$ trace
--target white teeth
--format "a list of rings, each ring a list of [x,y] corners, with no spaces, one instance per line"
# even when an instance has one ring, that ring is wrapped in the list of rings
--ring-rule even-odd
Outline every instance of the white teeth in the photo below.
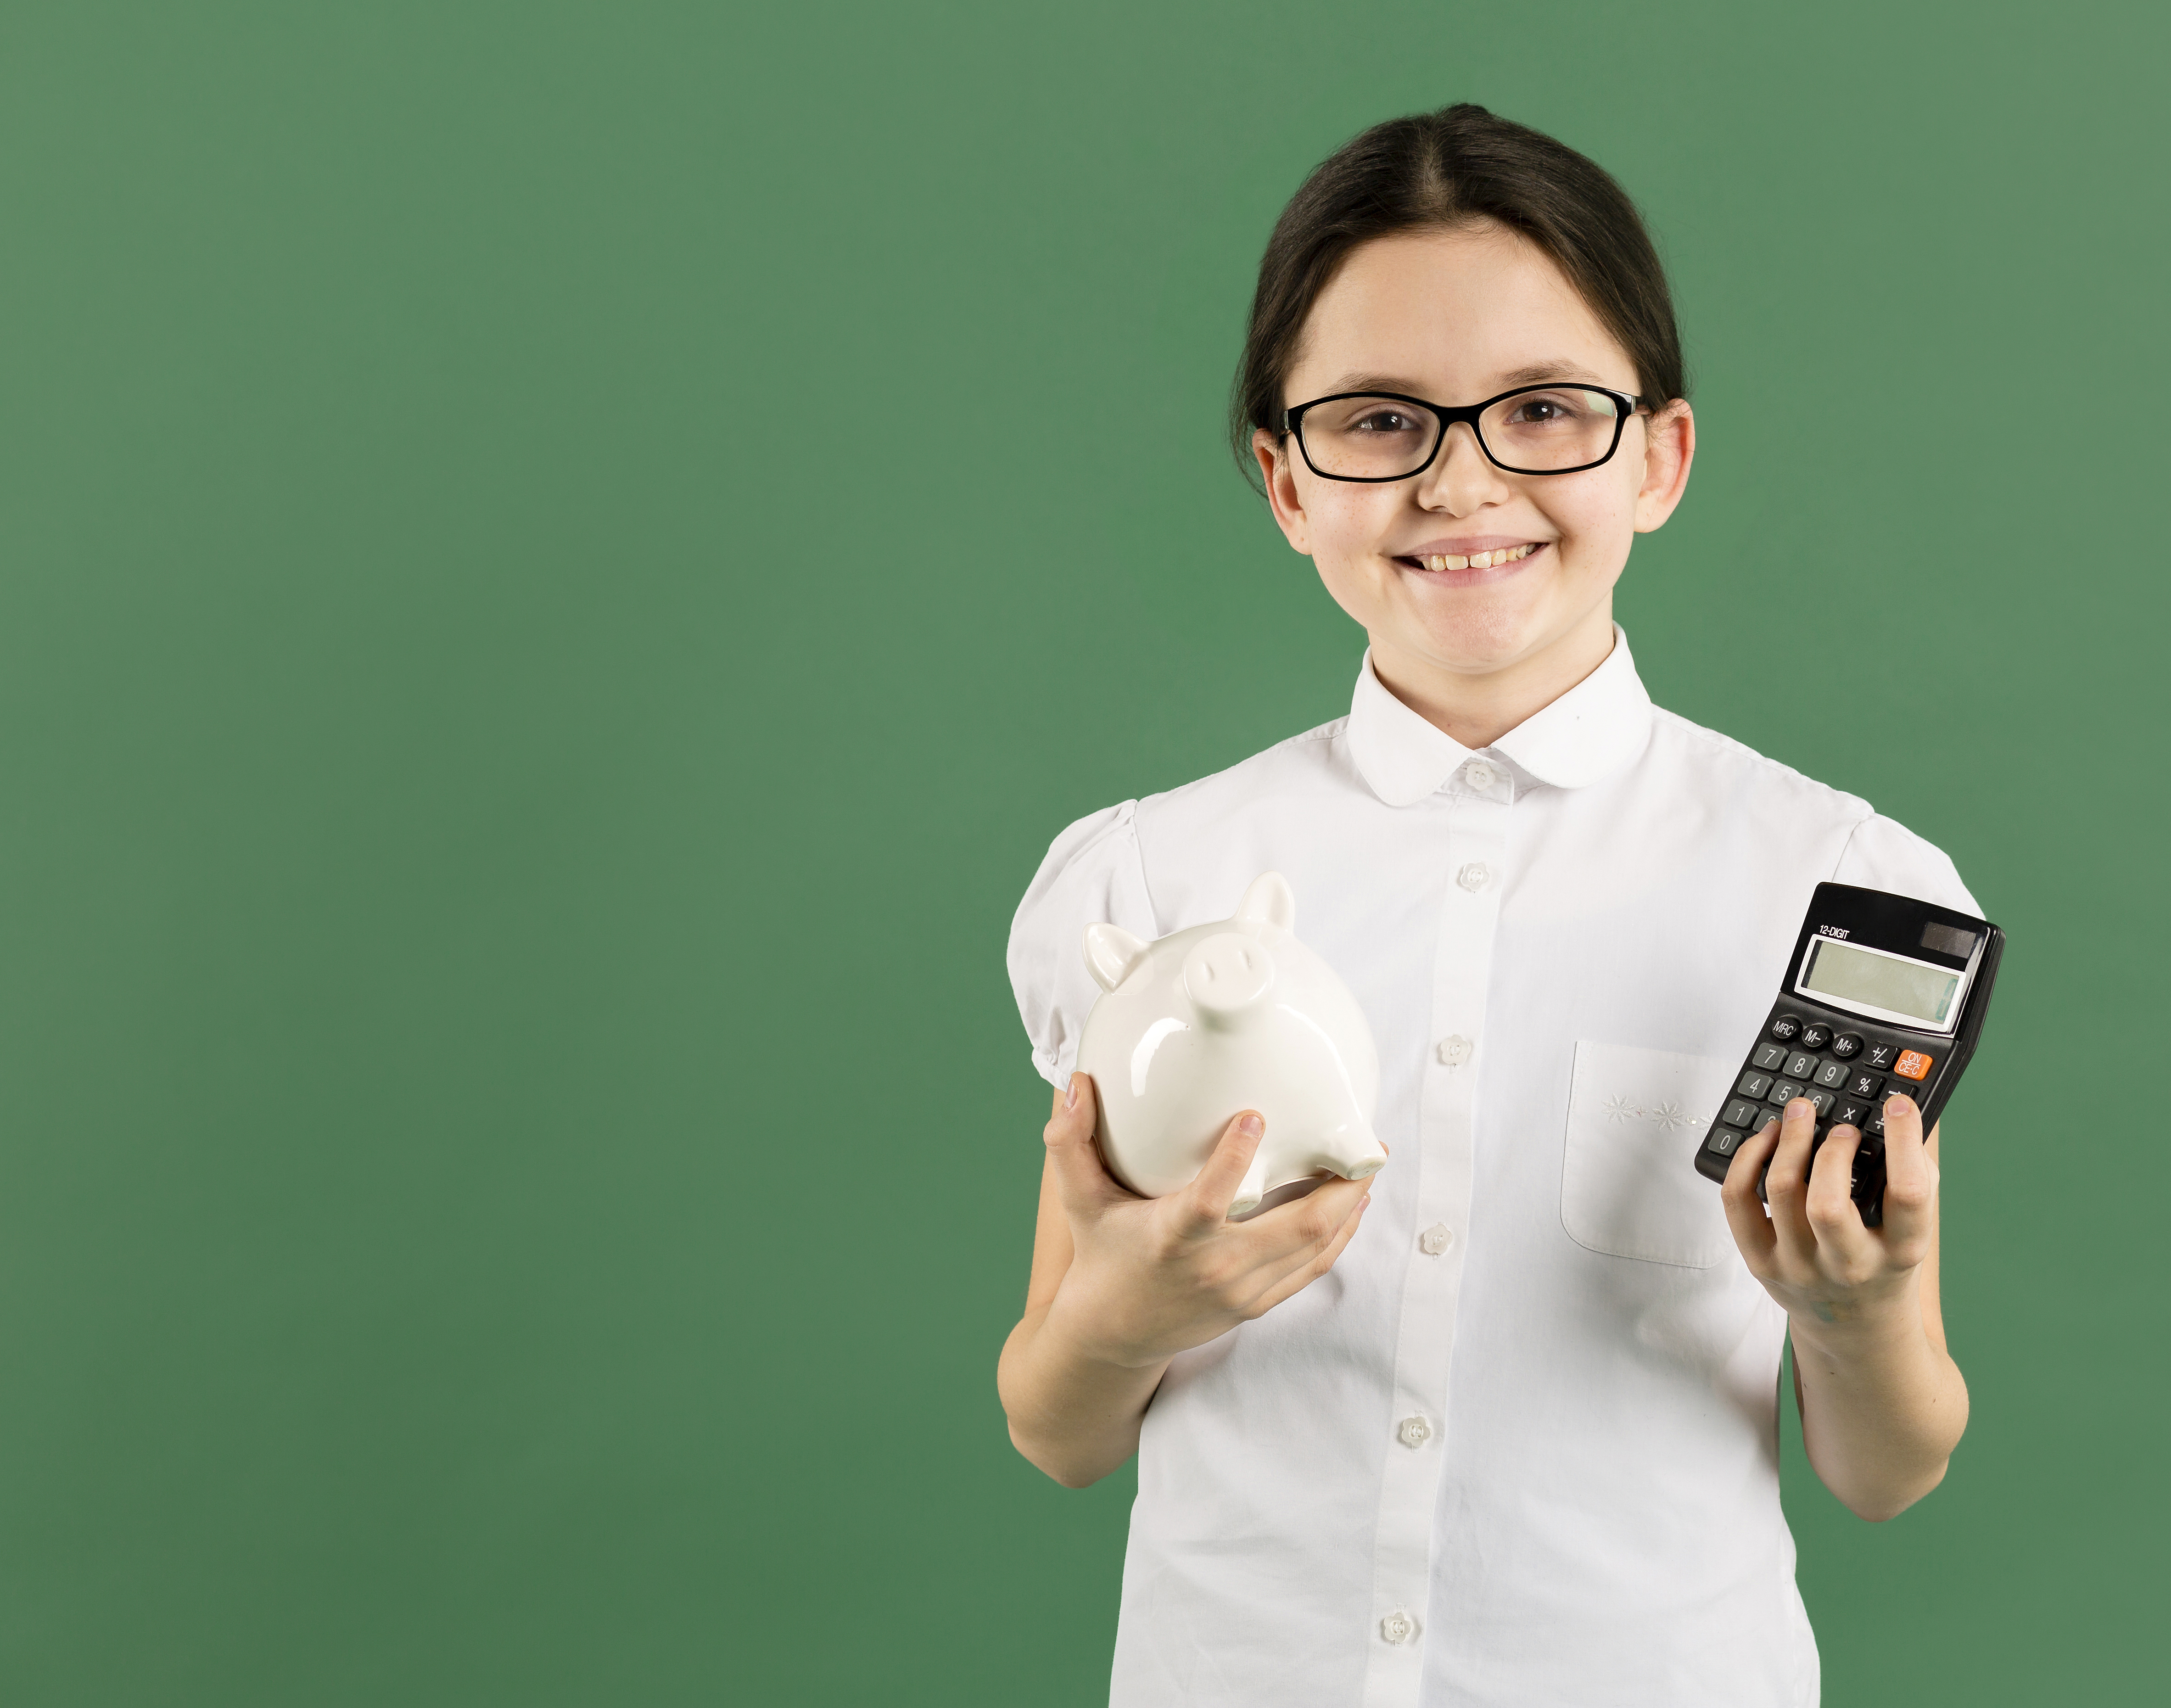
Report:
[[[1485,569],[1521,560],[1538,549],[1538,543],[1529,543],[1520,546],[1477,553],[1466,556],[1454,554],[1424,556],[1418,560],[1426,569],[1437,572],[1474,568]]]

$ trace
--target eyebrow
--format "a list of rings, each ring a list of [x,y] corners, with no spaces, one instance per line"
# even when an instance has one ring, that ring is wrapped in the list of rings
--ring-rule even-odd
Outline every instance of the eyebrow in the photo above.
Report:
[[[1497,376],[1493,386],[1495,392],[1524,386],[1563,381],[1584,380],[1602,386],[1608,383],[1579,364],[1563,360],[1534,363]],[[1331,388],[1331,393],[1365,392],[1398,392],[1411,395],[1423,395],[1416,382],[1404,377],[1380,373],[1349,373],[1341,377]]]

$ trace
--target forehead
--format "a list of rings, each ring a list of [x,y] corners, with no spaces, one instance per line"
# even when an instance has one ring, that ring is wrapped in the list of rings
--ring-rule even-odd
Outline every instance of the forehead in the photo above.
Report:
[[[1463,230],[1404,234],[1371,241],[1352,251],[1313,306],[1288,384],[1289,402],[1361,386],[1410,391],[1445,402],[1469,402],[1519,384],[1556,377],[1587,379],[1632,392],[1637,388],[1633,363],[1552,260],[1528,241],[1496,224]]]

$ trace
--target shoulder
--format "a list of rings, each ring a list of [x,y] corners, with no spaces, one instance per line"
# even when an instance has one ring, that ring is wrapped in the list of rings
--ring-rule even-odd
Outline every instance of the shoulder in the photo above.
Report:
[[[1355,778],[1337,739],[1348,722],[1345,717],[1289,738],[1230,767],[1168,791],[1115,803],[1073,822],[1054,838],[1021,905],[1016,922],[1021,926],[1059,894],[1069,904],[1058,910],[1068,916],[1087,894],[1112,897],[1117,889],[1129,889],[1146,909],[1144,923],[1107,912],[1094,916],[1153,936],[1151,899],[1146,889],[1146,843],[1180,841],[1190,831],[1236,819],[1249,813],[1333,792]]]
[[[1224,771],[1167,792],[1113,804],[1075,821],[1054,838],[1013,916],[1006,957],[1011,981],[1040,1072],[1059,1084],[1075,1057],[1076,1039],[1095,995],[1078,946],[1086,925],[1108,921],[1150,941],[1174,930],[1173,917],[1193,905],[1203,852],[1244,865],[1258,838],[1243,834],[1242,824],[1302,823],[1305,812],[1354,775],[1336,740],[1347,720],[1343,718],[1284,740]],[[1247,879],[1266,866],[1254,862],[1245,871]]]
[[[1818,864],[1829,881],[1892,891],[1979,915],[1980,910],[1944,851],[1876,808],[1868,800],[1819,781],[1728,736],[1654,706],[1650,760],[1678,772],[1681,782],[1756,832],[1786,835],[1823,847]]]
[[[1654,706],[1650,759],[1681,773],[1681,781],[1688,787],[1720,798],[1746,799],[1762,808],[1781,808],[1812,814],[1820,823],[1851,824],[1874,814],[1869,802],[1824,783],[1759,752],[1735,739]]]

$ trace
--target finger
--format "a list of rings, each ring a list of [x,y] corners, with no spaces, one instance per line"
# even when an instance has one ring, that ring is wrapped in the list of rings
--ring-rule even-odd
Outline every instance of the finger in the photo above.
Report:
[[[1758,1183],[1778,1142],[1780,1123],[1776,1118],[1758,1132],[1747,1137],[1737,1150],[1722,1187],[1722,1204],[1738,1247],[1753,1270],[1769,1262],[1776,1245],[1776,1233],[1757,1192]]]
[[[1815,1107],[1804,1098],[1797,1098],[1786,1105],[1777,1145],[1765,1180],[1766,1192],[1780,1259],[1813,1266],[1815,1255],[1815,1237],[1808,1217],[1806,1204],[1810,1145],[1815,1128]]]
[[[1935,1166],[1927,1152],[1919,1109],[1910,1097],[1897,1093],[1889,1098],[1884,1108],[1886,1179],[1884,1222],[1887,1247],[1901,1262],[1917,1262],[1927,1249],[1935,1217]]]
[[[1832,1128],[1812,1163],[1805,1206],[1807,1216],[1820,1248],[1842,1270],[1852,1271],[1868,1258],[1875,1243],[1852,1197],[1852,1167],[1860,1137],[1858,1130],[1849,1125]]]
[[[1368,1195],[1360,1196],[1327,1249],[1274,1283],[1251,1307],[1252,1316],[1259,1315],[1299,1292],[1329,1270],[1357,1232],[1370,1200]]]
[[[1057,1192],[1067,1212],[1090,1214],[1114,1202],[1135,1196],[1108,1174],[1094,1140],[1098,1113],[1096,1090],[1090,1075],[1074,1072],[1065,1090],[1057,1092],[1054,1109],[1043,1135],[1053,1165]]]
[[[1182,1195],[1182,1203],[1194,1231],[1220,1226],[1225,1220],[1250,1168],[1263,1136],[1263,1117],[1256,1110],[1245,1110],[1230,1120],[1201,1170]]]
[[[1370,1190],[1370,1179],[1355,1181],[1332,1176],[1310,1193],[1247,1220],[1241,1227],[1252,1262],[1257,1267],[1280,1273],[1295,1262],[1308,1260],[1331,1243]]]

